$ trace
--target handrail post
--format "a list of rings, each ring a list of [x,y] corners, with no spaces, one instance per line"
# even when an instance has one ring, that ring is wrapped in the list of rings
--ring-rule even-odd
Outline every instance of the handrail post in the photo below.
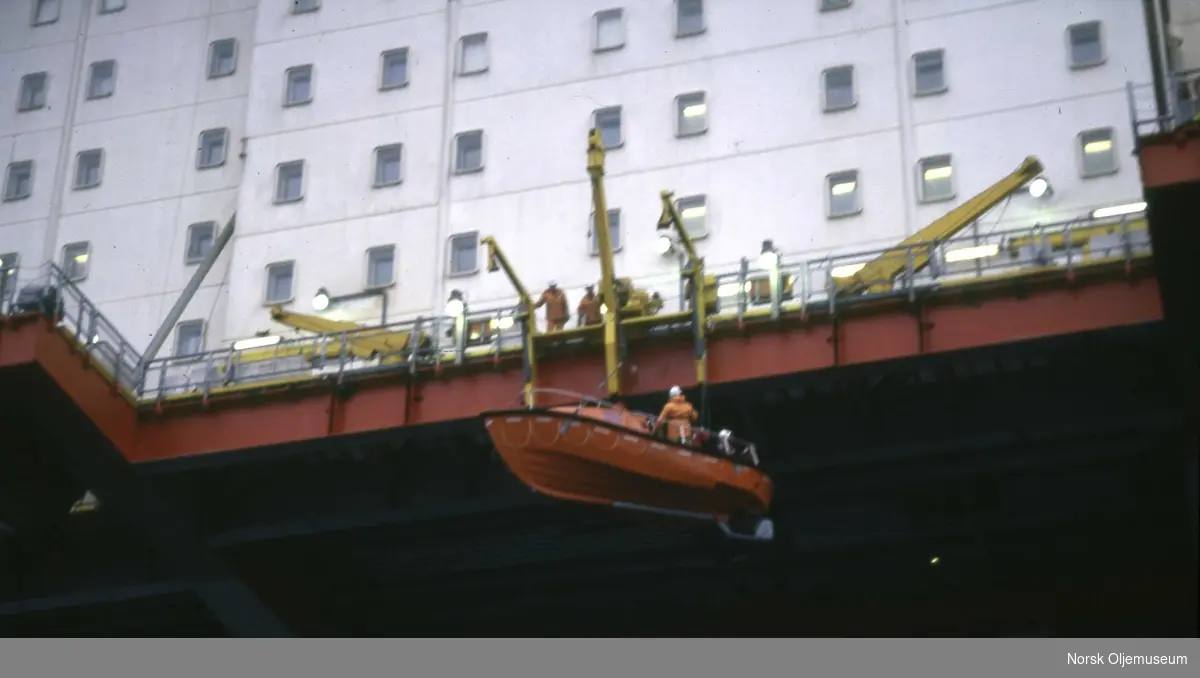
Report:
[[[737,283],[736,301],[737,305],[737,320],[739,324],[743,323],[748,304],[748,294],[746,288],[748,278],[749,266],[749,260],[744,256],[741,260],[738,274]]]

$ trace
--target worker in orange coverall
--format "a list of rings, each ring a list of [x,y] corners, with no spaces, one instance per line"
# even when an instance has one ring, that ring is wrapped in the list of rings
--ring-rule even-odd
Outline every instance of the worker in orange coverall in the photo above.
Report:
[[[661,430],[665,425],[668,438],[672,440],[687,444],[691,441],[691,424],[698,419],[698,415],[694,407],[685,399],[679,386],[672,386],[669,392],[669,398],[659,416],[656,429]]]
[[[546,332],[552,332],[564,329],[566,322],[569,317],[568,303],[566,295],[559,289],[555,281],[550,281],[547,288],[543,293],[535,305],[535,309],[546,305]]]
[[[594,286],[588,285],[585,294],[578,306],[577,312],[579,317],[579,326],[596,325],[601,324],[602,320],[601,309],[601,301],[594,291]]]

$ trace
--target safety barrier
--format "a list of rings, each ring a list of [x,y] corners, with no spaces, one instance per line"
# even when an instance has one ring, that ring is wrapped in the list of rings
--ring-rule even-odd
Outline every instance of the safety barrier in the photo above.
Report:
[[[1200,120],[1200,69],[1174,72],[1168,75],[1164,95],[1163,107],[1159,107],[1154,84],[1128,82],[1126,88],[1134,143],[1141,137],[1168,132],[1186,123]]]
[[[523,325],[517,300],[480,310],[465,307],[461,316],[440,315],[396,321],[382,326],[291,339],[275,338],[274,346],[247,348],[224,347],[194,355],[161,357],[146,361],[57,266],[47,264],[24,275],[18,271],[16,288],[9,280],[0,301],[0,311],[11,313],[39,312],[54,317],[61,332],[95,358],[96,363],[135,400],[153,402],[270,385],[307,382],[380,372],[414,371],[432,366],[490,362],[508,354],[518,359],[523,342]],[[955,238],[941,242],[857,253],[812,256],[793,262],[790,256],[776,258],[767,265],[747,261],[710,267],[708,272],[717,278],[717,310],[708,320],[714,329],[756,314],[786,315],[818,309],[829,311],[879,295],[910,294],[941,287],[972,284],[1047,271],[1071,271],[1097,265],[1149,257],[1152,247],[1143,214],[1136,213],[1100,220],[1090,218]],[[864,286],[885,288],[885,292],[835,294],[837,280],[863,271],[863,265],[888,253],[908,264],[892,278],[858,281]],[[410,340],[404,349],[385,354],[355,355],[353,342],[391,333],[408,333]],[[690,318],[667,303],[657,318],[646,319],[646,332],[690,330]],[[779,294],[771,294],[772,266],[778,266]],[[634,279],[634,286],[644,290],[644,281]],[[41,289],[32,296],[25,289]]]

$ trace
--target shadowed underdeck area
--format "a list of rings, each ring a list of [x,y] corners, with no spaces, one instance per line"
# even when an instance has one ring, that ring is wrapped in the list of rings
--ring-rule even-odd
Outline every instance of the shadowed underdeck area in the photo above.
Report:
[[[2,427],[22,449],[44,451],[0,477],[24,479],[23,489],[4,486],[13,533],[0,539],[0,632],[9,635],[333,635],[1193,635],[1195,626],[1195,465],[1163,325],[1149,325],[710,388],[705,398],[711,424],[757,441],[777,489],[774,543],[730,543],[710,525],[571,505],[533,495],[506,472],[477,421],[402,429],[257,452],[142,465],[129,477],[83,460],[95,458],[96,433],[40,374],[24,373],[21,391],[4,390]],[[143,487],[135,498],[64,516],[64,510],[83,490],[84,476],[118,487]]]

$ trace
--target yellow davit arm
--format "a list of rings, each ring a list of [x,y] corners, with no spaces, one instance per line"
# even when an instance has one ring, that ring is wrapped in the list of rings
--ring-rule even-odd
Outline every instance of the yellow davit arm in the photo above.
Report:
[[[613,255],[603,178],[604,174],[605,153],[599,129],[593,128],[589,132],[587,150],[587,167],[592,190],[594,218],[602,277],[601,282],[601,294],[605,305],[604,320],[604,336],[607,377],[606,382],[610,396],[620,395],[621,383],[619,371],[618,322],[619,308],[614,286],[614,274]]]
[[[536,358],[534,338],[537,333],[536,315],[533,301],[499,246],[491,236],[485,236],[481,242],[487,247],[488,257],[487,271],[492,272],[503,269],[517,293],[524,312],[524,342],[523,346],[524,360],[524,395],[525,403],[528,408],[535,408]]]
[[[342,332],[352,332],[347,341],[351,353],[361,358],[368,358],[373,355],[386,355],[400,352],[407,347],[410,337],[410,331],[391,331],[367,329],[356,323],[285,311],[279,306],[271,308],[271,316],[274,321],[295,328],[319,334],[336,334]]]
[[[891,290],[893,278],[908,269],[909,261],[908,247],[920,244],[932,244],[950,238],[1043,172],[1043,166],[1035,156],[1029,156],[1013,173],[1001,179],[914,234],[866,265],[852,276],[834,279],[837,291],[842,293],[871,292],[885,292]],[[931,249],[925,248],[915,248],[912,252],[912,264],[914,272],[923,268],[928,262]]]
[[[687,256],[688,273],[691,281],[690,289],[693,296],[693,327],[697,382],[701,384],[705,383],[707,376],[707,356],[705,335],[707,302],[706,278],[703,265],[703,259],[698,256],[691,239],[676,208],[671,191],[663,190],[660,194],[662,205],[662,211],[657,227],[659,231],[673,229]]]

